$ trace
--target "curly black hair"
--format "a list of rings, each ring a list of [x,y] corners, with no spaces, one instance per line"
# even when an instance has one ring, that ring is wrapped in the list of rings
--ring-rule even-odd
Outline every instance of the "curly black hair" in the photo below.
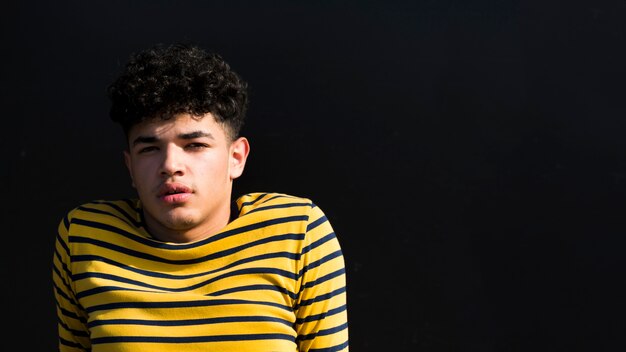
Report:
[[[132,54],[123,71],[113,83],[107,87],[107,94],[111,102],[109,117],[115,122],[119,123],[126,134],[132,126],[141,122],[154,119],[169,119],[177,114],[188,113],[198,117],[210,112],[218,122],[224,123],[231,138],[236,139],[243,125],[248,103],[247,83],[240,78],[218,54],[207,52],[195,45],[178,43],[167,46],[158,44],[148,49]]]

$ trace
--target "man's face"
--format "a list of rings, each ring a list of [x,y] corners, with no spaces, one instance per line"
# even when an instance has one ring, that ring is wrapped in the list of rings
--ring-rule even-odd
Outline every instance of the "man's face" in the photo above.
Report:
[[[242,174],[249,149],[248,141],[243,137],[231,143],[226,132],[221,124],[217,123],[211,114],[207,114],[200,118],[193,118],[188,114],[180,114],[169,120],[158,120],[143,122],[131,128],[128,135],[129,149],[125,154],[125,160],[134,186],[143,205],[146,224],[152,235],[162,240],[172,242],[187,242],[197,240],[216,233],[228,223],[233,180]]]

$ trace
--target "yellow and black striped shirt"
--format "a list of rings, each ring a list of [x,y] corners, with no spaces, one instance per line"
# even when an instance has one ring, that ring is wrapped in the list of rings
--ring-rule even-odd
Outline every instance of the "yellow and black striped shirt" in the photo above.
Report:
[[[53,259],[53,283],[57,307],[60,351],[134,351],[220,351],[224,352],[269,351],[348,351],[348,333],[346,303],[346,285],[344,259],[337,237],[322,210],[308,199],[277,193],[250,193],[236,200],[238,215],[219,233],[198,242],[176,244],[154,240],[143,226],[141,204],[138,200],[96,201],[84,204],[70,211],[59,224]]]

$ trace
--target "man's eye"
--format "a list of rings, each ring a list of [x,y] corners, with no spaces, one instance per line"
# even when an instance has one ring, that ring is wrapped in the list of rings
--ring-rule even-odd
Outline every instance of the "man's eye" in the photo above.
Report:
[[[192,143],[190,144],[189,144],[185,147],[188,149],[194,150],[206,148],[207,146],[206,144],[202,143]]]
[[[145,147],[138,150],[138,153],[146,153],[157,149],[156,147],[152,146],[147,146],[149,147]]]

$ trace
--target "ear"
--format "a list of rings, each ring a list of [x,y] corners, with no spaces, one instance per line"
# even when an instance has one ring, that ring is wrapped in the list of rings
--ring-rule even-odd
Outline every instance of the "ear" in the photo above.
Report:
[[[132,169],[131,158],[129,151],[125,150],[124,149],[123,155],[124,153],[124,158],[125,164],[129,172],[130,177],[131,179],[131,183],[133,188],[136,188],[133,177]]]
[[[232,143],[230,147],[230,179],[233,180],[241,176],[243,172],[247,158],[249,154],[250,150],[250,146],[248,140],[244,137],[240,137]]]

